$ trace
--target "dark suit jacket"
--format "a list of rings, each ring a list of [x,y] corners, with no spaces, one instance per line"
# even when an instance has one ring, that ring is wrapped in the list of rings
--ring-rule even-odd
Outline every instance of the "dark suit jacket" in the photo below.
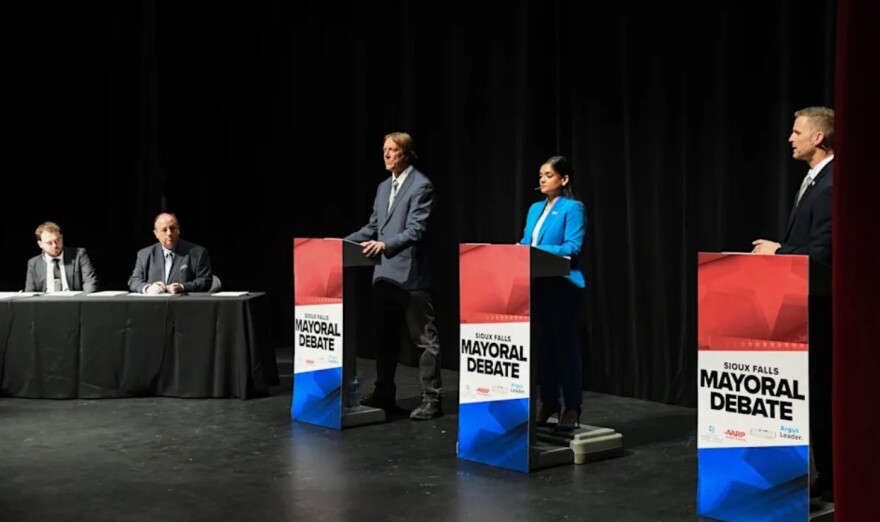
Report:
[[[388,209],[391,187],[391,177],[387,178],[379,184],[368,224],[345,238],[350,241],[361,242],[374,239],[385,243],[386,251],[380,257],[374,270],[373,281],[386,280],[408,290],[426,289],[431,287],[431,276],[426,236],[434,201],[433,185],[425,175],[413,168],[399,188],[392,207]]]
[[[833,167],[834,159],[824,166],[804,193],[799,203],[792,209],[785,238],[777,254],[795,254],[808,255],[812,261],[830,265],[832,254],[832,209]]]
[[[98,290],[98,279],[94,268],[84,248],[63,248],[64,269],[70,291],[94,292]],[[48,268],[42,254],[28,260],[25,292],[45,292],[48,278],[47,272]]]
[[[204,247],[180,239],[174,251],[175,254],[167,283],[181,283],[185,292],[207,292],[212,285],[213,277],[208,251]],[[165,261],[162,246],[156,243],[137,252],[136,265],[128,283],[131,291],[137,293],[142,293],[144,287],[158,281],[165,281]]]

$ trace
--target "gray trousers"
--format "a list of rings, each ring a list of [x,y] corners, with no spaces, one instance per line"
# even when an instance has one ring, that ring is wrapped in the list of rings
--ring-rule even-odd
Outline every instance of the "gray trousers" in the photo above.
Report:
[[[395,376],[401,345],[409,348],[410,342],[420,350],[419,374],[423,400],[428,401],[440,401],[442,388],[439,338],[435,324],[435,317],[430,291],[422,289],[409,291],[386,281],[377,281],[373,288],[373,317],[377,375],[375,386],[375,394],[394,397],[396,393]]]

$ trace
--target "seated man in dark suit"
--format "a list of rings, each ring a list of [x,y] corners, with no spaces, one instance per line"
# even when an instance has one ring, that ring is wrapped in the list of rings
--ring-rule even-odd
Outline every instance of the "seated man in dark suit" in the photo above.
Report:
[[[129,280],[129,287],[132,292],[152,294],[170,293],[175,294],[186,292],[207,292],[212,285],[213,277],[208,251],[200,246],[180,239],[180,228],[176,215],[169,213],[161,213],[155,218],[153,232],[159,242],[137,252],[136,266]]]
[[[95,292],[98,288],[98,282],[95,270],[84,248],[64,248],[61,228],[53,222],[44,222],[36,230],[37,243],[43,253],[28,260],[25,292],[47,292],[74,291]]]

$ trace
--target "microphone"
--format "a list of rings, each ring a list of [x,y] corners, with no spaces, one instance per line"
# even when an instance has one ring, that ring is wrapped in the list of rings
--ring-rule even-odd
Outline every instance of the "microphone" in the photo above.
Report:
[[[536,191],[540,191],[541,189],[541,187],[539,186],[537,187],[536,187],[532,190]]]

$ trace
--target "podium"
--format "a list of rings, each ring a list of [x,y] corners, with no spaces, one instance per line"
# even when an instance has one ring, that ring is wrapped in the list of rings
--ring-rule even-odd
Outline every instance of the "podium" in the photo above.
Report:
[[[535,334],[530,311],[532,279],[540,277],[559,277],[570,274],[570,261],[536,248],[516,245],[461,244],[459,252],[460,268],[460,360],[458,456],[463,459],[522,472],[575,462],[575,453],[566,441],[543,442],[534,423],[537,407],[536,358],[532,348],[541,345]],[[607,430],[584,437],[588,430],[574,436],[582,446],[587,438],[591,438],[611,449],[620,447],[620,437]]]
[[[356,374],[358,327],[356,269],[375,265],[375,260],[364,256],[360,244],[340,239],[319,239],[295,238],[293,242],[294,296],[294,380],[291,415],[294,420],[336,429],[386,421],[384,411],[356,404],[358,398],[351,385]]]
[[[810,288],[810,264],[807,256],[765,256],[745,254],[700,253],[698,257],[698,420],[697,435],[698,469],[697,514],[723,521],[774,520],[810,520],[809,483],[809,361],[808,308]]]

